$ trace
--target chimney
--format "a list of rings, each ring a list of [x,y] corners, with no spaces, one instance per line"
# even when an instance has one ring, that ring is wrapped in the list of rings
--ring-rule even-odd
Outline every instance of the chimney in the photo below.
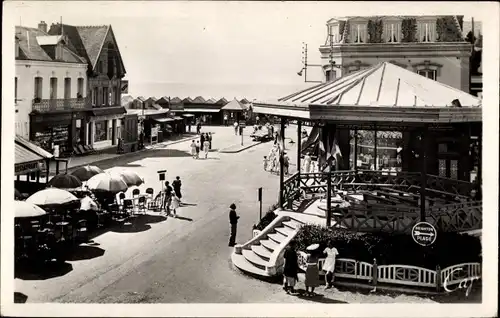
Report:
[[[46,25],[45,21],[41,21],[38,25],[38,28],[39,30],[45,32],[43,33],[47,33],[47,23]]]

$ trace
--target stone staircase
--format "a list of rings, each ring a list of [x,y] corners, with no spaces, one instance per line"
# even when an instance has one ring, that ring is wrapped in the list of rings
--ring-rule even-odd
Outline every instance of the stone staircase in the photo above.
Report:
[[[233,264],[239,269],[244,272],[258,276],[265,277],[271,277],[280,274],[282,270],[284,249],[295,236],[303,222],[288,215],[278,215],[275,220],[256,236],[246,243],[235,247],[231,257]]]

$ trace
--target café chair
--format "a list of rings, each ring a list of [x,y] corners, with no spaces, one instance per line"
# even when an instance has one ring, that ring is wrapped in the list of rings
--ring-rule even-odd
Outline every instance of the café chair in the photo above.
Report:
[[[79,241],[84,242],[88,242],[88,237],[87,224],[86,226],[87,221],[84,219],[82,219],[78,221],[76,232],[76,237]]]
[[[146,212],[146,196],[140,196],[138,200],[138,204],[137,206],[140,212],[142,212],[144,215]]]

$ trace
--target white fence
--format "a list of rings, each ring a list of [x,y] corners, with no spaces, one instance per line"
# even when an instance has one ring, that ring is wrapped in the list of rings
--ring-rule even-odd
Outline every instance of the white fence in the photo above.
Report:
[[[342,258],[336,259],[335,276],[344,278],[371,281],[375,287],[378,282],[418,287],[427,287],[439,289],[466,281],[481,280],[481,263],[465,263],[451,266],[442,270],[438,267],[434,270],[408,265],[377,265],[375,261],[373,264],[352,259]],[[299,269],[306,270],[307,254],[301,251],[299,251],[298,256]],[[324,259],[320,259],[318,263],[320,274],[324,274],[322,267],[324,263]]]

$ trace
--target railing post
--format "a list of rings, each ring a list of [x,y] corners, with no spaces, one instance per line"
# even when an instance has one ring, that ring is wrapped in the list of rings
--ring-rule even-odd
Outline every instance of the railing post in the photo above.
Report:
[[[441,291],[441,270],[439,265],[437,265],[436,268],[436,291],[439,292]]]
[[[279,155],[280,155],[279,163],[280,165],[280,185],[279,202],[280,208],[283,209],[285,204],[284,199],[284,164],[283,160],[284,152],[284,141],[285,135],[284,137],[285,127],[285,118],[281,116],[280,127],[280,134],[282,146],[282,148]]]
[[[332,216],[331,209],[331,197],[332,187],[331,183],[332,183],[331,177],[332,173],[331,168],[332,170],[332,165],[331,163],[327,164],[329,165],[327,179],[327,220],[326,224],[329,229],[331,226],[331,214]]]
[[[426,219],[426,198],[427,176],[427,148],[427,141],[428,129],[426,125],[422,131],[421,138],[421,164],[422,162],[421,171],[421,175],[420,204],[420,221],[425,223]]]
[[[378,267],[377,262],[375,257],[373,261],[372,274],[372,284],[374,288],[372,291],[376,291],[377,284],[378,280]]]

